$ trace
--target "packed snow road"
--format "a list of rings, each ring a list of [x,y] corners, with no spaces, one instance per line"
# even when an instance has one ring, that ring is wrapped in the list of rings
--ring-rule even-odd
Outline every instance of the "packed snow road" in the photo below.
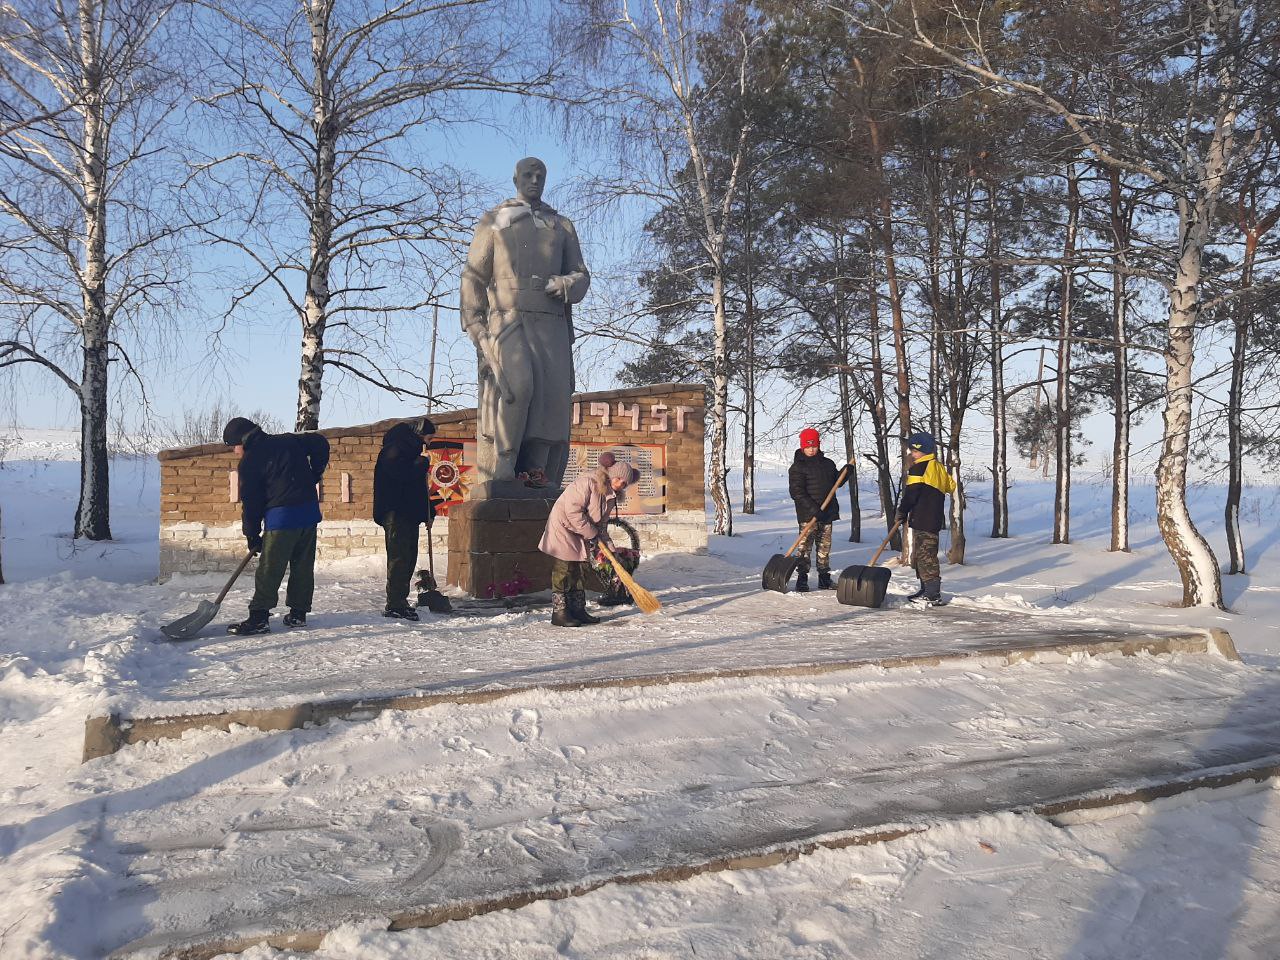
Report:
[[[112,898],[111,914],[96,917],[92,954],[130,945],[143,956],[179,944],[294,930],[329,929],[343,922],[705,860],[728,852],[757,850],[803,838],[892,824],[925,824],[1264,758],[1280,761],[1280,678],[1220,658],[1078,658],[1068,663],[986,670],[861,671],[809,680],[749,680],[515,697],[489,706],[447,707],[276,735],[207,733],[133,748],[87,766],[72,798],[37,815],[18,804],[6,814],[4,849],[16,870],[31,869],[52,843],[68,861],[66,875],[91,876],[96,895]],[[58,910],[82,908],[81,878],[53,898]],[[0,908],[0,928],[11,925],[7,943],[27,921]],[[48,933],[39,922],[30,929],[33,944]]]

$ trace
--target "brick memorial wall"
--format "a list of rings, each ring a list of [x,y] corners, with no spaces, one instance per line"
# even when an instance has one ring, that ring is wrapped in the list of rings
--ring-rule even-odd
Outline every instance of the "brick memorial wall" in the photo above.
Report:
[[[639,531],[643,552],[700,552],[706,549],[703,389],[699,384],[665,384],[574,395],[572,449],[566,483],[584,469],[593,469],[601,452],[609,450],[640,468],[642,480],[621,505],[620,513]],[[235,454],[221,443],[161,451],[160,574],[230,570],[244,556]],[[320,489],[323,520],[318,531],[318,562],[366,556],[380,568],[384,561],[382,530],[371,520],[374,465],[385,433],[398,419],[321,431],[331,444],[331,459]],[[475,409],[433,413],[438,439],[457,441],[459,448],[432,452],[432,484],[445,506],[432,529],[437,562],[442,564],[448,547],[448,506],[466,499],[474,461]],[[426,531],[423,527],[420,566],[425,566]]]

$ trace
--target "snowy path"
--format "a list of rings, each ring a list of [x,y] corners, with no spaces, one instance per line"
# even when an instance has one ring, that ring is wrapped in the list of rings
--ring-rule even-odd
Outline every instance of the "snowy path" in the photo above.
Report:
[[[1034,646],[1048,639],[1085,641],[1136,634],[1131,625],[1072,612],[1024,607],[996,612],[973,600],[959,597],[947,608],[934,611],[899,605],[905,582],[887,609],[840,606],[832,592],[784,595],[760,590],[759,574],[713,557],[672,554],[658,557],[645,566],[646,584],[658,589],[666,614],[646,618],[630,607],[604,613],[610,623],[584,631],[551,628],[544,609],[482,617],[425,616],[421,624],[381,620],[363,597],[368,582],[338,583],[322,592],[317,613],[306,628],[246,638],[219,635],[220,623],[207,627],[207,635],[183,645],[154,643],[147,659],[135,658],[122,673],[118,709],[132,716],[161,716],[205,710],[273,706],[320,698],[515,686],[722,669],[945,654],[995,646]],[[1141,632],[1161,635],[1163,628]]]
[[[96,829],[84,832],[80,855],[126,881],[99,880],[117,905],[97,930],[103,951],[140,938],[157,949],[177,942],[291,929],[326,929],[353,919],[699,860],[832,832],[949,819],[1280,754],[1276,677],[1216,658],[1081,660],[1054,666],[833,675],[818,682],[721,681],[693,687],[532,695],[498,705],[382,715],[377,721],[275,735],[204,735],[124,751],[95,775],[114,784],[106,795],[83,799],[101,811]],[[51,813],[17,829],[11,861],[63,821]]]

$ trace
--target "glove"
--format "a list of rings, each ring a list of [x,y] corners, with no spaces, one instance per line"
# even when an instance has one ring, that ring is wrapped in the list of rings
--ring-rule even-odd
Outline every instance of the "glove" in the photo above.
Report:
[[[263,548],[263,539],[261,534],[247,534],[246,538],[248,550],[254,554],[260,554]]]
[[[895,519],[898,524],[905,524],[907,521],[907,515],[902,513],[897,513]]]

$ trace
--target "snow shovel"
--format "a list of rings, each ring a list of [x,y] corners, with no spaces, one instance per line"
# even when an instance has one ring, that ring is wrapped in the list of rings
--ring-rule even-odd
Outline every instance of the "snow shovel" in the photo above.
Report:
[[[762,576],[762,589],[783,593],[787,592],[791,578],[800,562],[800,558],[791,556],[818,522],[815,515],[801,530],[799,535],[786,554],[776,554],[771,557],[764,569]],[[820,510],[825,510],[843,482],[847,468],[840,471],[835,483],[821,505]]]
[[[882,606],[891,577],[890,571],[886,568],[877,568],[876,564],[880,556],[892,539],[899,525],[899,521],[895,521],[887,536],[873,557],[869,565],[851,565],[842,571],[837,582],[837,600],[842,604],[878,608]]]
[[[418,571],[418,585],[419,592],[416,605],[420,607],[425,606],[433,613],[449,614],[453,612],[451,601],[438,588],[434,572],[434,552],[431,527],[428,524],[428,549],[429,571]]]
[[[229,591],[254,555],[254,552],[248,552],[236,568],[214,601],[201,600],[195,611],[168,624],[161,627],[161,631],[169,640],[180,641],[192,639],[215,618],[222,602]]]

